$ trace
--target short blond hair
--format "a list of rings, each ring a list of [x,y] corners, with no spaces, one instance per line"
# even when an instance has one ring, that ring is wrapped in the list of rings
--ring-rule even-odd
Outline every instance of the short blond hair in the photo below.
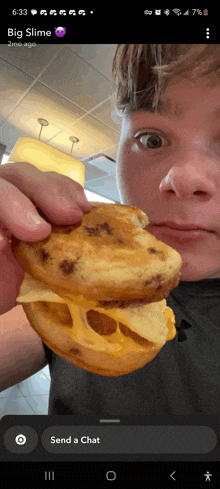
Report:
[[[220,45],[206,44],[134,44],[118,44],[113,61],[112,71],[114,83],[114,100],[116,108],[119,112],[124,112],[128,113],[140,110],[147,110],[156,111],[159,105],[162,103],[161,98],[167,82],[173,77],[179,75],[193,79],[215,72],[219,78],[220,72]]]

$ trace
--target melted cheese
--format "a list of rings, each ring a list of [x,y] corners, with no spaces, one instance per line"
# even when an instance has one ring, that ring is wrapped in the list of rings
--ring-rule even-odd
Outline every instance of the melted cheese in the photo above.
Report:
[[[116,355],[114,356],[121,355],[125,349],[127,354],[130,351],[134,351],[134,346],[136,346],[133,341],[129,339],[129,342],[126,342],[127,338],[123,336],[119,328],[118,321],[117,324],[117,329],[114,334],[102,336],[94,331],[89,325],[87,321],[86,313],[90,308],[79,308],[74,304],[70,301],[68,301],[68,305],[70,313],[72,317],[73,323],[73,327],[72,331],[67,327],[63,327],[67,334],[73,338],[79,344],[96,351],[109,353]],[[139,345],[137,345],[137,350],[140,350]],[[78,325],[74,328],[74,324]]]
[[[46,285],[35,280],[26,273],[20,289],[20,293],[16,300],[19,302],[27,302],[44,301],[62,303],[67,305],[72,318],[73,327],[66,326],[61,325],[68,335],[78,343],[97,351],[104,351],[116,355],[120,355],[124,352],[134,351],[135,347],[139,352],[141,349],[146,350],[146,346],[142,348],[140,344],[135,342],[129,337],[122,334],[119,327],[119,321],[127,326],[130,330],[149,341],[154,343],[159,346],[165,344],[166,340],[171,339],[175,336],[174,319],[172,310],[166,306],[166,300],[135,307],[131,307],[124,309],[115,308],[108,310],[99,307],[95,307],[96,302],[92,301],[88,301],[82,296],[74,296],[68,295],[64,297],[59,296],[49,289]],[[94,331],[88,323],[86,316],[87,311],[91,309],[110,317],[114,319],[117,324],[117,328],[116,332],[110,335],[102,336]],[[173,330],[168,338],[169,331],[167,325],[169,320],[172,322]]]

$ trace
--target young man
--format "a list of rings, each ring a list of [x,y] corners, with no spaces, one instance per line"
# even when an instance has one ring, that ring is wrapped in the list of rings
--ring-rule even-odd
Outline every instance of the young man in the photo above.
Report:
[[[114,70],[117,82],[117,103],[119,108],[124,108],[124,113],[117,167],[117,177],[122,203],[139,207],[148,215],[150,222],[148,230],[158,238],[177,250],[183,259],[182,280],[195,281],[220,277],[220,109],[220,60],[211,57],[220,55],[220,46],[207,46],[205,50],[203,45],[193,47],[184,62],[179,59],[177,66],[164,68],[170,75],[163,80],[166,87],[160,97],[157,80],[151,80],[150,65],[155,65],[151,46],[139,46],[125,45],[119,48],[114,64]],[[127,64],[136,62],[137,68],[130,69],[131,73],[126,83],[120,80],[121,68],[125,74]],[[204,229],[210,232],[176,232],[171,229]],[[162,45],[161,57],[170,55],[170,46]],[[128,96],[129,84],[134,91]],[[135,87],[136,79],[143,85]],[[152,112],[152,105],[157,105],[156,109]],[[179,46],[180,52],[184,50],[184,46]],[[169,226],[159,226],[162,222]],[[125,56],[126,49],[131,50]],[[137,73],[140,69],[140,81]],[[177,50],[176,44],[172,49]],[[123,65],[119,66],[123,58]],[[150,83],[146,83],[148,76]]]
[[[148,214],[150,222],[149,231],[162,241],[176,249],[181,255],[183,261],[181,283],[168,295],[167,304],[173,309],[176,319],[177,336],[167,343],[153,360],[141,369],[121,377],[105,377],[88,372],[69,363],[44,346],[51,373],[51,387],[48,414],[64,414],[106,416],[135,415],[155,415],[220,414],[220,200],[220,105],[219,62],[220,46],[195,45],[118,45],[113,65],[117,107],[123,111],[122,130],[117,163],[117,177],[122,203],[138,207]]]

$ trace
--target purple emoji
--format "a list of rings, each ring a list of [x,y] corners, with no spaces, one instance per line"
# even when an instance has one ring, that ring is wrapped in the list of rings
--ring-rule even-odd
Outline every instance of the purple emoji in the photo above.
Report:
[[[59,28],[55,28],[55,35],[58,37],[63,37],[66,33],[66,28],[62,27],[57,27]]]

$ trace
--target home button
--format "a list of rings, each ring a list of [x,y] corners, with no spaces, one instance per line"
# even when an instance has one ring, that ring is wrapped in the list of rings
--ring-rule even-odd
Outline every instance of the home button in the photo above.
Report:
[[[106,474],[106,479],[110,481],[115,480],[116,478],[116,473],[113,471],[108,471]]]

